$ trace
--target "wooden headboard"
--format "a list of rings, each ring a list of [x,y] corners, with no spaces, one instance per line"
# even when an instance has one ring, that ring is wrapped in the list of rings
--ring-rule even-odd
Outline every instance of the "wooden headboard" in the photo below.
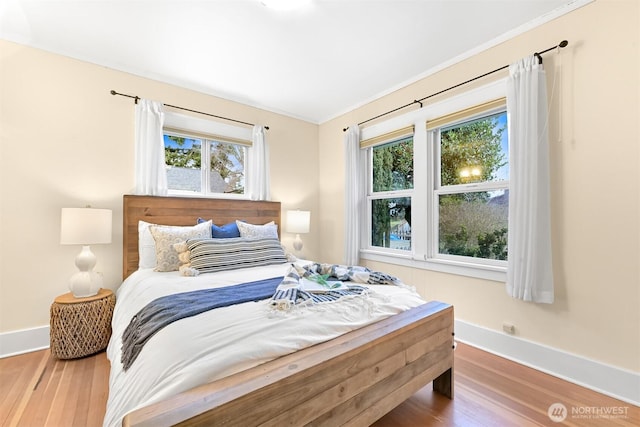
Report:
[[[226,224],[237,219],[246,221],[253,224],[263,224],[273,220],[277,225],[279,234],[281,229],[281,202],[239,200],[235,199],[221,199],[124,195],[123,202],[123,279],[138,269],[138,224],[140,220],[151,223],[167,225],[196,225],[197,218],[212,219],[215,224],[220,225]]]

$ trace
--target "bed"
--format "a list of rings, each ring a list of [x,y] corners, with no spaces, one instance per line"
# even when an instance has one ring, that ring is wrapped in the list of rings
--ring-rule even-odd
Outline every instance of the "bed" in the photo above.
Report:
[[[119,290],[113,327],[114,332],[107,352],[111,363],[110,388],[105,425],[146,426],[179,425],[253,426],[258,425],[341,425],[368,426],[432,381],[434,390],[453,398],[453,306],[437,301],[426,302],[410,292],[393,286],[370,286],[375,309],[349,306],[350,302],[345,301],[338,320],[328,312],[276,315],[264,309],[266,301],[247,303],[242,315],[232,313],[236,306],[213,310],[188,319],[183,319],[167,327],[176,336],[167,339],[164,329],[150,340],[126,373],[119,365],[119,348],[122,342],[122,319],[129,317],[147,300],[174,289],[189,290],[254,280],[282,274],[282,265],[272,265],[248,268],[242,271],[243,280],[237,277],[238,271],[202,274],[197,277],[180,277],[179,272],[161,273],[168,282],[168,291],[153,282],[158,274],[139,267],[139,222],[192,227],[197,218],[214,219],[216,224],[224,224],[240,219],[252,224],[280,223],[280,202],[203,199],[125,195],[123,202],[123,276],[126,280]],[[200,361],[208,357],[209,351],[188,343],[173,344],[187,329],[197,335],[209,335],[205,326],[227,321],[231,322],[215,340],[215,363],[223,367],[221,372],[212,373]],[[261,341],[273,342],[271,322],[285,326],[280,335],[292,335],[273,350],[261,348]],[[251,359],[234,367],[225,365],[227,359],[236,360],[245,348]],[[249,319],[254,319],[255,335],[245,332]],[[327,339],[318,337],[327,327],[330,322],[332,329]],[[127,307],[128,301],[143,296],[137,307]],[[242,344],[245,333],[248,341]]]

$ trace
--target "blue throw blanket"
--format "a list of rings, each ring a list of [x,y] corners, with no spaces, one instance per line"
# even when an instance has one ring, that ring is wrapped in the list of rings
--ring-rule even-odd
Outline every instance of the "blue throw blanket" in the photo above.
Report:
[[[194,316],[212,309],[248,302],[263,300],[272,297],[277,287],[282,281],[284,277],[277,277],[220,288],[206,289],[164,296],[150,302],[134,316],[123,334],[121,362],[125,371],[129,368],[136,359],[146,342],[161,329],[175,321],[185,318]]]

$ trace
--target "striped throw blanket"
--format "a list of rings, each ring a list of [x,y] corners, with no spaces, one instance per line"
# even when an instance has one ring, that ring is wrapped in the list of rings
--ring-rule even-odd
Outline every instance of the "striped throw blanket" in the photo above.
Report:
[[[355,284],[348,284],[346,288],[334,289],[327,288],[327,290],[320,293],[306,291],[302,284],[302,278],[308,278],[318,275],[326,276],[330,280],[346,281],[365,284],[380,284],[405,286],[398,278],[384,273],[372,271],[366,267],[356,266],[346,266],[334,264],[325,264],[315,263],[301,267],[292,264],[280,285],[277,288],[271,300],[271,305],[275,310],[287,311],[297,306],[335,301],[347,296],[366,295],[368,288]]]

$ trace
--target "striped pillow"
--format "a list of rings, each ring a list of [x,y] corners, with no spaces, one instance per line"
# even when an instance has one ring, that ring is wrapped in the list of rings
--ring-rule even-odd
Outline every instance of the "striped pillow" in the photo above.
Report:
[[[230,238],[226,239],[191,239],[187,241],[187,246],[190,253],[189,259],[191,268],[196,270],[200,273],[205,273],[276,264],[281,264],[287,262],[287,258],[279,240],[270,238],[264,239]]]

